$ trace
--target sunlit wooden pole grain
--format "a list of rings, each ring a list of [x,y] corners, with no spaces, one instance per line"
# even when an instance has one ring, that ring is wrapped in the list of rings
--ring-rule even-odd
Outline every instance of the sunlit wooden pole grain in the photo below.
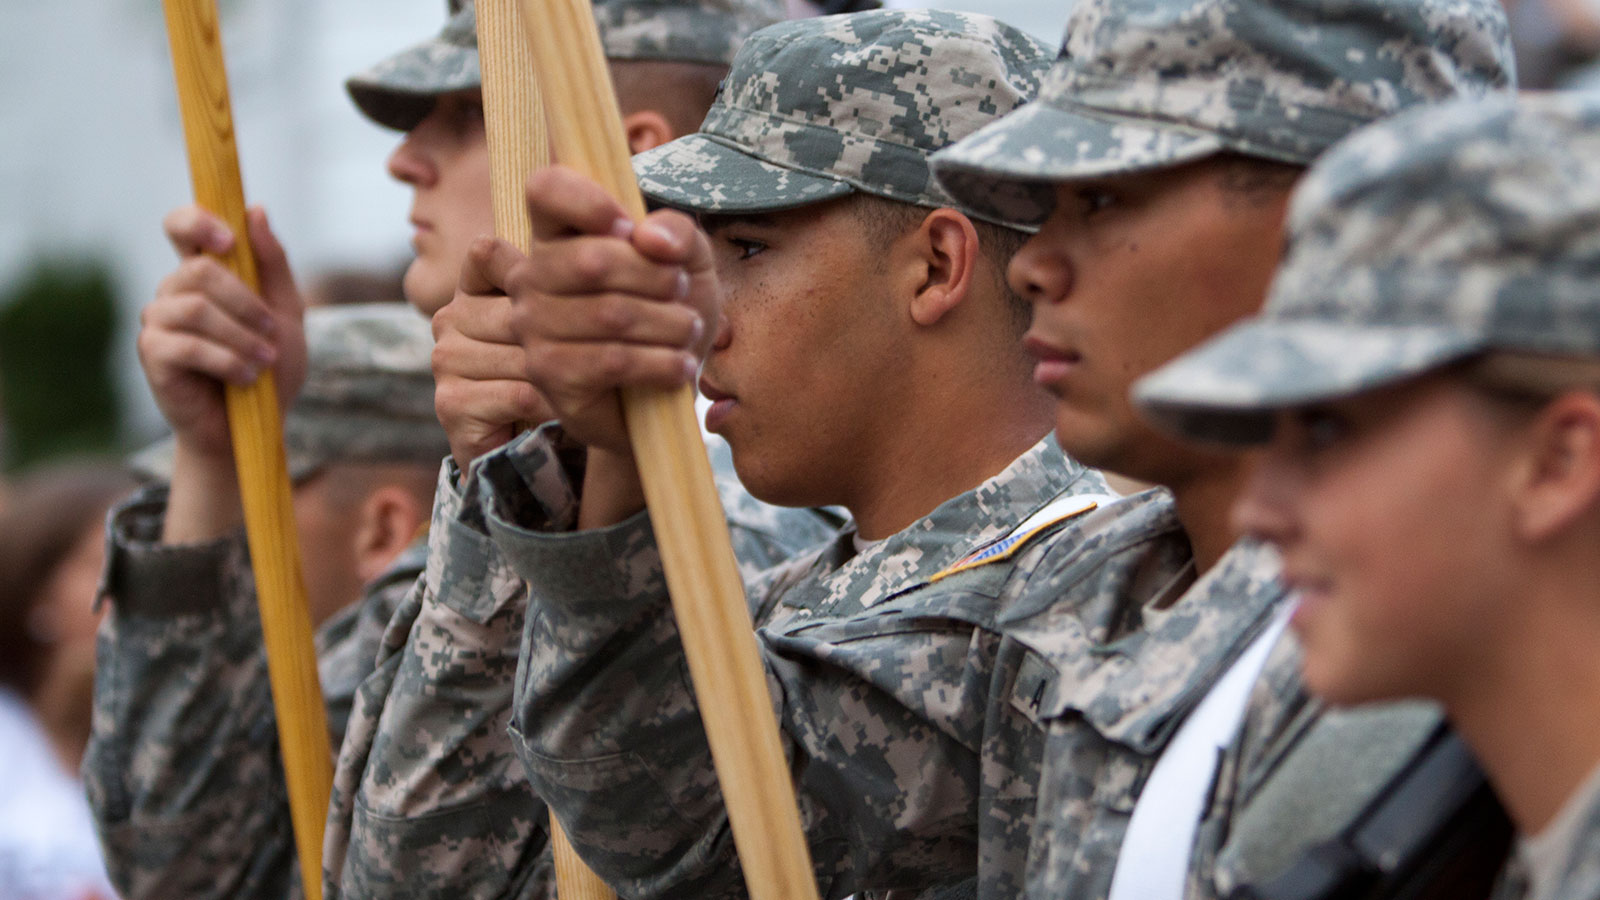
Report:
[[[748,889],[755,900],[815,900],[817,892],[797,805],[725,521],[694,412],[692,387],[671,391],[633,390],[623,393],[625,413],[689,666]],[[618,108],[589,0],[519,0],[557,159],[599,181],[637,220],[646,212],[633,173]]]
[[[301,875],[308,900],[321,899],[322,840],[332,783],[332,756],[301,570],[277,397],[271,373],[263,373],[252,386],[227,388],[226,401],[250,552],[256,581],[262,627]],[[238,239],[223,260],[250,288],[260,290],[256,264],[247,239],[245,209],[215,0],[165,0],[164,6],[196,202],[226,222]]]
[[[528,174],[549,164],[549,148],[543,110],[528,45],[522,34],[516,0],[477,0],[476,7],[479,53],[487,139],[489,150],[496,235],[528,253],[532,244],[532,230],[523,189]],[[616,895],[578,856],[552,813],[550,820],[551,838],[558,895],[563,900],[615,900]]]

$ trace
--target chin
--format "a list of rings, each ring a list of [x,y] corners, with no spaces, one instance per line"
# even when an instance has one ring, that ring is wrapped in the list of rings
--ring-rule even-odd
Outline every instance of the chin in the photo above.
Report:
[[[1316,648],[1302,636],[1305,654],[1302,664],[1302,677],[1309,691],[1335,707],[1349,707],[1367,703],[1396,700],[1417,695],[1397,683],[1397,679],[1386,676],[1386,669],[1372,653],[1341,654]]]
[[[454,283],[436,276],[422,260],[414,260],[403,278],[402,288],[406,301],[425,315],[431,316],[450,302],[454,295]]]
[[[816,505],[827,505],[814,503],[809,499],[810,493],[804,490],[781,472],[775,472],[747,453],[741,455],[737,446],[730,441],[730,445],[733,449],[734,469],[746,491],[757,500],[774,506],[793,507]]]

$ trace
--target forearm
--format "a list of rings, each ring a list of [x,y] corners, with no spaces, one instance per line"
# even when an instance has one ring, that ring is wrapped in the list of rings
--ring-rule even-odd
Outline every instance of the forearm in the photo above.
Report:
[[[235,465],[231,456],[215,456],[196,451],[181,442],[174,449],[172,480],[161,537],[161,543],[172,545],[192,544],[220,539],[237,529],[244,520]]]
[[[277,755],[273,713],[245,549],[239,536],[202,545],[170,548],[154,545],[161,504],[146,503],[140,515],[118,514],[121,547],[113,547],[110,583],[112,610],[102,628],[95,695],[94,725],[82,772],[106,846],[108,870],[124,897],[283,897],[294,875],[286,796]]]

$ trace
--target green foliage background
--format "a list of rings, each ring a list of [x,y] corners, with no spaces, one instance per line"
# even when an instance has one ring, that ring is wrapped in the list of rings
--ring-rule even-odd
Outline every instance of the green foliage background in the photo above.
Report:
[[[0,294],[0,418],[4,423],[4,444],[0,451],[6,472],[16,473],[49,459],[75,455],[112,453],[119,449],[120,415],[111,368],[111,344],[117,330],[117,303],[113,279],[106,264],[97,258],[85,257],[39,261]]]

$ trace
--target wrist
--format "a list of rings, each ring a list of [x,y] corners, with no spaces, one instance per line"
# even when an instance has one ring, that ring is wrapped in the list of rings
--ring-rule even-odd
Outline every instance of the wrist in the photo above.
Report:
[[[600,528],[621,522],[635,515],[645,507],[645,498],[636,463],[631,452],[621,453],[609,449],[590,447],[587,456],[579,515],[579,527],[583,529]]]
[[[243,520],[238,481],[231,449],[224,455],[179,442],[174,453],[171,487],[161,541],[165,544],[184,544],[214,540],[238,528]]]

